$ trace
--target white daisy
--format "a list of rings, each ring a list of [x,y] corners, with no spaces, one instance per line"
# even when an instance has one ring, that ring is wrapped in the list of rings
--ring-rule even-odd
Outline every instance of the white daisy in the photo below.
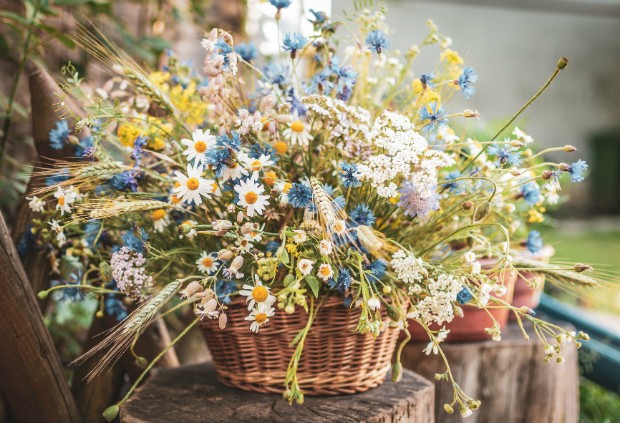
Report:
[[[250,326],[250,330],[256,333],[258,332],[261,326],[269,322],[269,317],[273,316],[275,312],[275,309],[265,304],[260,304],[257,309],[252,310],[249,316],[244,319],[252,322]]]
[[[192,134],[192,140],[188,139],[182,139],[181,143],[188,148],[182,154],[187,156],[187,161],[194,161],[195,164],[203,164],[206,159],[206,151],[216,144],[216,137],[210,134],[209,130],[204,131],[200,129],[196,129]]]
[[[369,299],[367,304],[369,309],[374,311],[380,308],[381,305],[380,300],[375,297],[373,297]]]
[[[317,274],[318,272],[318,277],[324,281],[326,281],[333,277],[334,273],[332,268],[329,264],[325,263],[320,265]]]
[[[319,251],[322,255],[329,255],[332,253],[333,247],[332,243],[328,240],[324,239],[325,240],[320,241],[318,245]]]
[[[57,191],[54,194],[54,196],[57,200],[56,210],[60,210],[62,215],[66,213],[71,213],[71,205],[76,199],[76,195],[74,191],[70,188],[65,191],[62,187],[58,187]]]
[[[225,166],[222,172],[221,178],[222,176],[223,181],[232,180],[236,180],[244,176],[248,176],[248,171],[242,166],[236,162],[230,166]]]
[[[249,170],[252,174],[252,178],[258,179],[259,173],[265,169],[266,167],[274,165],[274,163],[271,159],[269,155],[261,154],[259,158],[254,158],[244,155],[243,159],[244,167]]]
[[[45,202],[37,197],[38,196],[33,196],[31,197],[26,197],[27,200],[29,200],[29,208],[34,212],[43,212],[44,210]]]
[[[217,253],[208,253],[205,251],[203,251],[200,256],[196,263],[200,272],[210,275],[217,271],[219,264],[217,260]]]
[[[66,237],[64,233],[62,228],[57,220],[51,220],[49,223],[50,226],[52,231],[57,233],[57,234],[56,238],[58,242],[62,244],[66,241]]]
[[[175,173],[176,177],[175,178],[179,184],[173,189],[173,193],[180,197],[182,201],[192,204],[192,202],[199,206],[202,202],[202,195],[209,200],[211,197],[214,180],[209,180],[202,178],[203,169],[202,165],[197,164],[194,166],[187,164],[187,176],[177,170]]]
[[[334,233],[338,235],[342,235],[346,233],[346,222],[343,220],[335,220],[331,225],[331,229]]]
[[[243,289],[239,291],[239,294],[247,297],[248,306],[248,310],[251,310],[255,304],[265,304],[270,306],[276,301],[276,297],[270,294],[270,288],[262,284],[261,280],[257,277],[255,277],[256,284],[253,286],[245,283],[242,287]]]
[[[157,209],[152,212],[151,216],[153,220],[153,225],[156,232],[162,233],[169,224],[170,220],[168,213],[163,209]]]
[[[307,127],[307,123],[300,120],[295,120],[290,123],[288,128],[283,131],[283,135],[290,140],[292,145],[299,145],[306,148],[313,137],[309,132]]]
[[[239,194],[239,200],[236,205],[246,208],[246,213],[248,217],[253,217],[255,214],[262,215],[268,203],[269,195],[263,195],[264,190],[264,186],[257,184],[256,180],[251,178],[249,179],[240,181],[238,185],[235,185],[234,190]]]
[[[294,230],[295,235],[293,236],[293,240],[296,244],[300,244],[304,243],[307,239],[307,235],[305,231],[303,230]]]
[[[301,259],[298,263],[297,267],[303,276],[310,274],[312,272],[314,261],[313,261],[309,259]]]

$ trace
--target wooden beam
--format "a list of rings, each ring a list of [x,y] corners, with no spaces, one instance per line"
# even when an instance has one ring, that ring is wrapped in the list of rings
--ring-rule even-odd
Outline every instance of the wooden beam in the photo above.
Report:
[[[79,416],[67,383],[63,369],[51,338],[46,328],[35,296],[22,266],[3,217],[0,215],[0,293],[0,356],[0,390],[6,399],[10,410],[16,421],[23,422],[80,422]]]

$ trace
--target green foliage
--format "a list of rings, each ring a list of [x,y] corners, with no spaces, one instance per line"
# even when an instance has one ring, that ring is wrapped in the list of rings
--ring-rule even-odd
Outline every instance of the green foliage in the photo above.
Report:
[[[580,385],[580,422],[585,423],[611,423],[620,421],[620,396],[616,393],[607,390],[583,378]]]

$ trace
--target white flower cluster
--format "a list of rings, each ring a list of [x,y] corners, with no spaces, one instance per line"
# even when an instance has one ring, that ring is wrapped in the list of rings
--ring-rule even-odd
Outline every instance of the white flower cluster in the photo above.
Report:
[[[399,280],[406,284],[417,286],[417,283],[421,281],[428,274],[424,267],[424,263],[422,260],[411,255],[402,250],[399,250],[392,255],[392,259],[390,263]]]
[[[414,311],[408,315],[408,317],[422,320],[427,326],[434,322],[440,325],[445,322],[448,323],[454,318],[454,310],[453,305],[456,301],[458,293],[462,290],[463,287],[461,279],[452,275],[440,274],[437,278],[429,280],[426,287],[427,294],[416,306]]]
[[[318,95],[311,95],[300,99],[308,108],[308,117],[319,120],[330,129],[330,135],[332,140],[337,140],[337,146],[342,153],[347,157],[353,157],[365,159],[371,152],[369,142],[371,130],[371,122],[370,113],[366,110],[360,107],[353,107],[340,100]]]
[[[379,196],[386,198],[397,197],[398,183],[403,180],[416,180],[427,186],[435,186],[437,182],[437,168],[454,163],[448,156],[441,152],[429,149],[427,140],[415,130],[413,123],[405,116],[396,113],[385,111],[382,116],[375,121],[370,136],[373,146],[378,149],[377,153],[370,156],[358,166],[361,179],[369,180]]]
[[[143,266],[145,262],[144,256],[140,253],[135,252],[124,246],[112,255],[110,263],[113,277],[120,291],[125,293],[134,298],[140,298],[144,289],[150,287],[153,281],[152,276],[146,275]]]

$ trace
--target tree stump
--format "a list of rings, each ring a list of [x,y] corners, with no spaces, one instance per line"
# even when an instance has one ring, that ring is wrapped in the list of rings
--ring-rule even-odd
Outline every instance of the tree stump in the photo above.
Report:
[[[162,423],[176,422],[193,423],[222,422],[337,422],[404,422],[427,423],[433,422],[434,390],[432,383],[410,371],[404,371],[402,381],[398,383],[387,381],[381,386],[361,394],[323,397],[306,397],[304,405],[291,405],[279,395],[248,392],[224,386],[217,379],[213,363],[207,363],[170,369],[158,369],[135,395],[121,410],[121,423]]]
[[[564,363],[559,364],[554,361],[547,363],[543,361],[544,347],[532,330],[527,329],[530,339],[528,343],[516,324],[511,324],[502,331],[502,342],[487,341],[459,343],[442,343],[442,348],[448,360],[455,379],[467,394],[482,401],[482,406],[466,421],[479,422],[576,423],[579,419],[579,377],[577,351],[574,346],[567,344],[563,346]],[[421,351],[427,343],[411,343],[404,348],[402,359],[403,367],[413,370],[433,381],[434,375],[445,371],[444,363],[438,355],[427,356]],[[452,402],[452,385],[445,381],[435,382],[435,417],[437,422],[461,422],[462,418],[457,411],[451,416],[443,410],[443,404]],[[569,329],[569,325],[562,323],[562,327]]]

